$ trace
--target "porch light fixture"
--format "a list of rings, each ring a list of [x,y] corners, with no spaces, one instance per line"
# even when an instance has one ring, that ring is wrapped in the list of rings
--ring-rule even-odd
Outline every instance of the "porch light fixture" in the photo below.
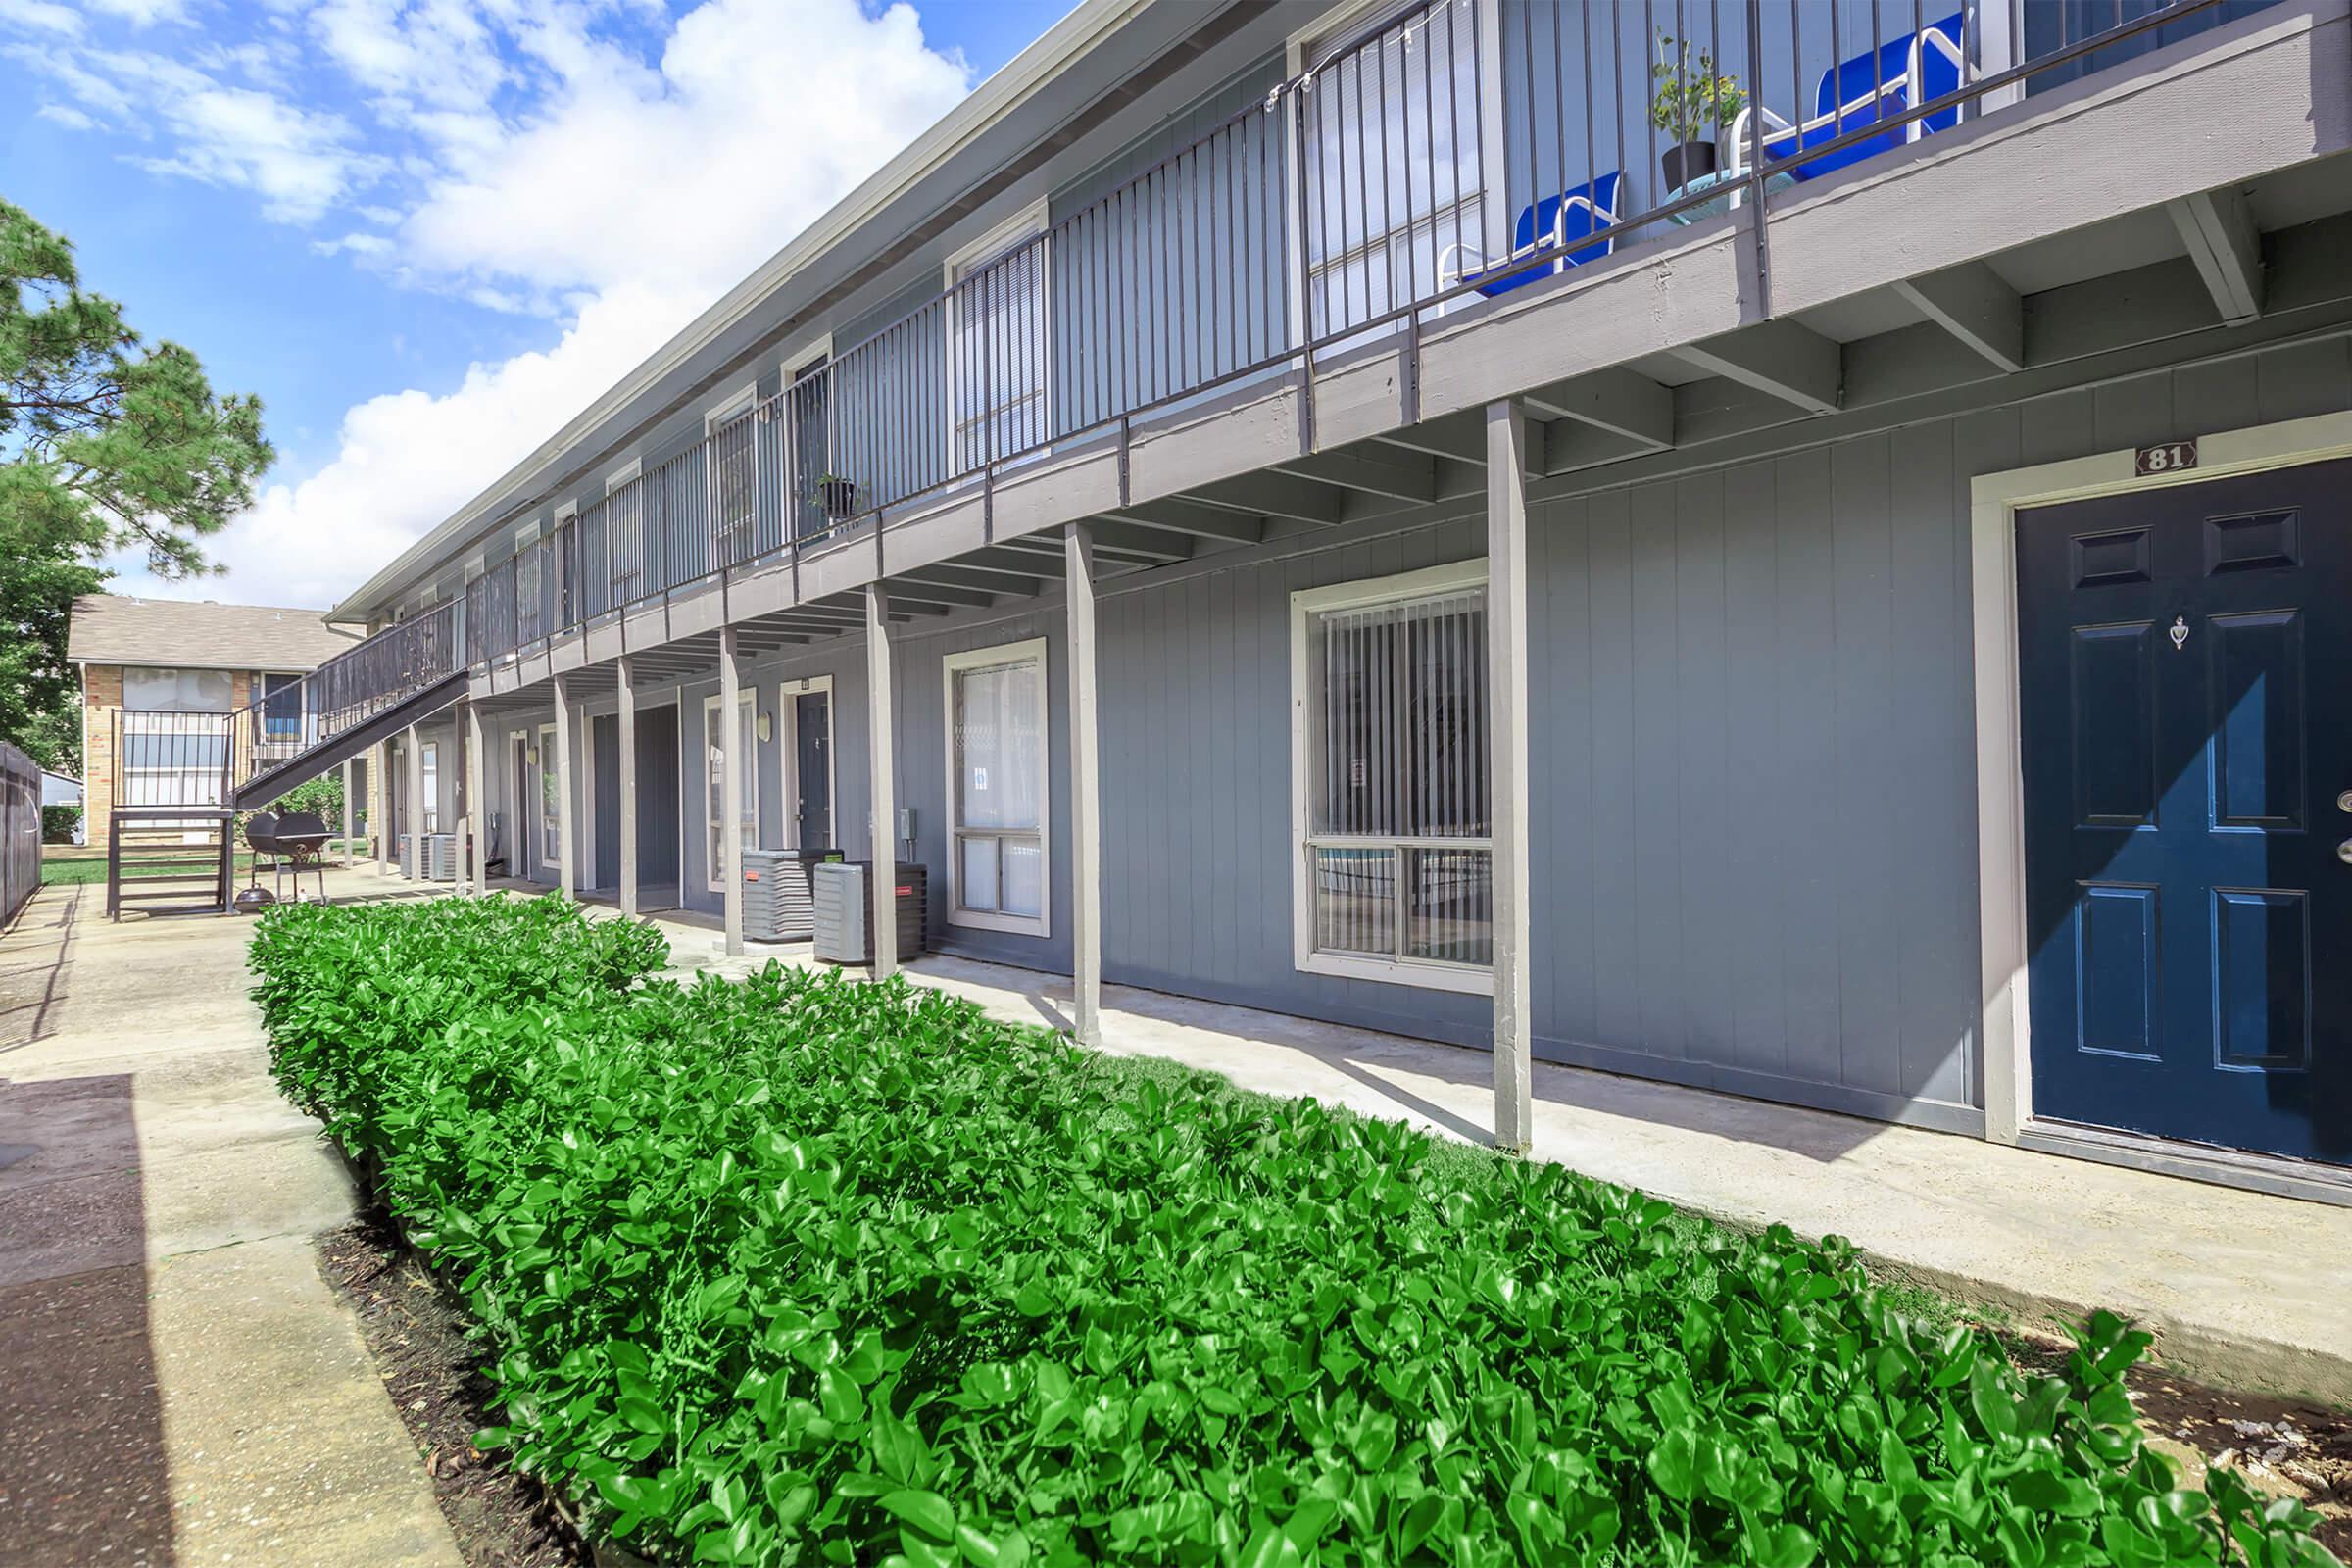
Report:
[[[772,734],[772,719],[770,713],[762,711],[759,714],[756,727],[757,738],[762,744],[769,742]]]

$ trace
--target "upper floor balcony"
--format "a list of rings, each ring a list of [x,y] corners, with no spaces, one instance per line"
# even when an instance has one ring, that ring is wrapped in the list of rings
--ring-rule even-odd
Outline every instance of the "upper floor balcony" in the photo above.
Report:
[[[1772,318],[1777,292],[1805,293],[1771,258],[1763,216],[1872,166],[1921,154],[1994,117],[2031,115],[2038,98],[2265,9],[2273,0],[1666,0],[1586,5],[1430,0],[1320,44],[1303,44],[1230,117],[1147,166],[1009,215],[986,241],[952,259],[935,296],[790,369],[689,440],[610,470],[601,492],[528,526],[435,612],[462,664],[494,664],[720,578],[827,556],[947,497],[995,489],[1080,450],[1116,450],[1123,477],[1130,444],[1157,423],[1452,328],[1541,295],[1544,284],[1725,229],[1743,231],[1740,318]],[[2031,192],[1987,188],[1977,211],[1942,212],[1937,223],[1964,226]],[[340,695],[319,710],[358,711]]]

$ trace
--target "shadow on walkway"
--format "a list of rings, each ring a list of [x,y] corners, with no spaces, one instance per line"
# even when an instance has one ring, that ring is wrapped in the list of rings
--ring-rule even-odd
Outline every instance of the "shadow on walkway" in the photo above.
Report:
[[[142,1183],[129,1075],[113,1075],[0,1084],[0,1387],[7,1438],[0,1445],[0,1565],[124,1564],[162,1567],[174,1561],[172,1518],[158,1382],[150,1336]]]
[[[1369,1090],[1400,1116],[1419,1117],[1470,1142],[1490,1143],[1491,1123],[1413,1089],[1410,1079],[1429,1080],[1480,1096],[1492,1093],[1493,1057],[1487,1052],[1126,986],[1105,985],[1103,1007],[1124,1017],[1195,1032],[1203,1043],[1239,1050],[1275,1045],[1297,1053]],[[1711,1090],[1625,1076],[1537,1059],[1533,1085],[1534,1100],[1782,1150],[1821,1163],[1834,1163],[1884,1134],[1885,1124],[1850,1116],[1742,1098]],[[909,975],[1018,995],[1049,1028],[1070,1030],[1067,977],[934,955],[908,964]],[[1152,1047],[1129,1028],[1127,1048],[1150,1053]],[[1302,1083],[1294,1093],[1314,1092]]]
[[[62,991],[62,981],[86,889],[75,889],[53,907],[39,898],[27,904],[16,923],[4,932],[12,940],[6,956],[0,958],[0,1054],[37,1042],[51,1032],[52,1014]]]

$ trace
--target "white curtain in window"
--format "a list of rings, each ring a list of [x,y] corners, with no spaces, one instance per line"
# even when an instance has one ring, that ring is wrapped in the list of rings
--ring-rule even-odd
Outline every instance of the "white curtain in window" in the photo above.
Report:
[[[123,672],[123,709],[136,711],[227,711],[232,708],[233,678],[228,671],[205,669],[124,667]]]
[[[1044,906],[1044,857],[1041,829],[1046,771],[1046,715],[1041,662],[1033,660],[952,672],[959,906],[966,910],[1040,918]]]

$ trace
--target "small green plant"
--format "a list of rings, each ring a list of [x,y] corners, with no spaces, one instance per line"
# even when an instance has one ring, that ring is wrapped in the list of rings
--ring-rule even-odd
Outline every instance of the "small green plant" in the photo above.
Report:
[[[2220,1472],[2198,1493],[2144,1444],[2122,1380],[2150,1339],[2106,1312],[2089,1318],[2056,1376],[2027,1375],[1968,1323],[1924,1320],[1868,1279],[1846,1242],[1724,1230],[1634,1192],[1298,1101],[1263,1100],[1171,1063],[1115,1061],[939,993],[774,966],[740,982],[658,978],[664,947],[648,926],[589,918],[553,897],[269,909],[251,951],[278,1083],[373,1175],[378,1196],[466,1298],[485,1331],[504,1425],[478,1438],[586,1509],[592,1528],[667,1564],[935,1568],[1472,1565],[2237,1564],[2322,1568],[2308,1508],[2257,1497]]]
[[[833,516],[845,516],[857,508],[857,483],[848,477],[827,472],[810,479],[805,500]]]
[[[1660,30],[1650,74],[1654,85],[1650,114],[1652,125],[1666,133],[1671,145],[1710,140],[1717,129],[1729,125],[1746,105],[1746,93],[1732,76],[1720,73],[1710,51],[1700,50]]]

